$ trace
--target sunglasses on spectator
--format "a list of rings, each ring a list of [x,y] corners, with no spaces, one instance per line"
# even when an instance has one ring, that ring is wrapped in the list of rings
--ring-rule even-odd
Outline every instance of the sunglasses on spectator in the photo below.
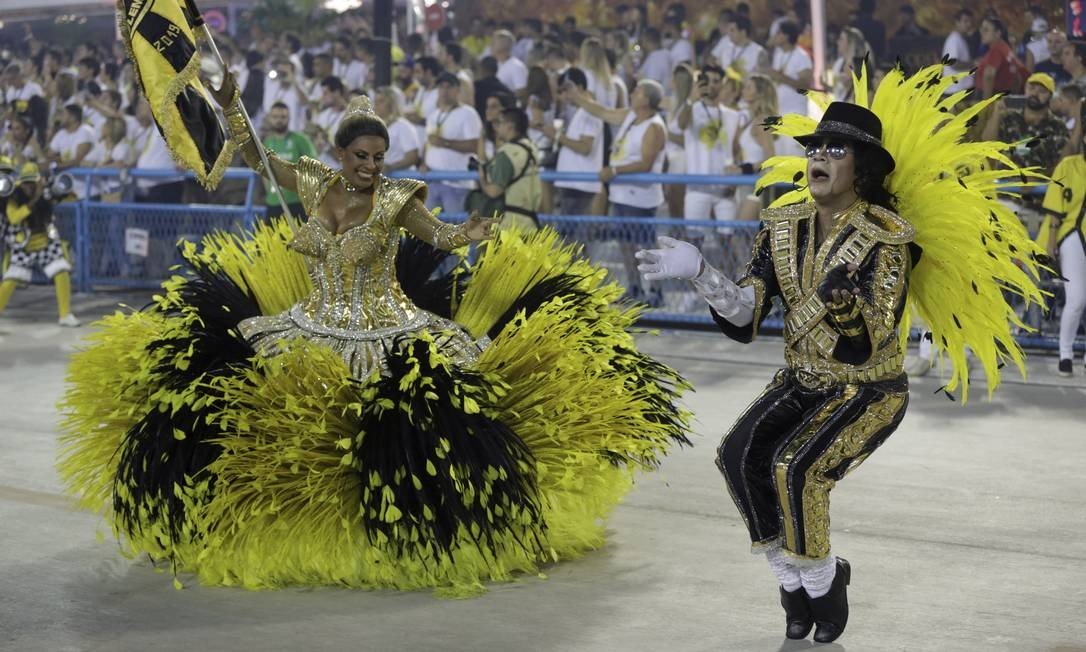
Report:
[[[832,159],[836,160],[840,160],[846,157],[850,150],[848,145],[839,141],[821,141],[816,143],[814,142],[810,143],[805,146],[805,154],[807,158],[814,158],[824,149],[827,156]]]

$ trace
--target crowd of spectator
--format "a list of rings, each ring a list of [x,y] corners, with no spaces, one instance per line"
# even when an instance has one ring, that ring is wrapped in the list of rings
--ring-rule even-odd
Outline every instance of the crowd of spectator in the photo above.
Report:
[[[353,14],[321,32],[269,34],[254,24],[243,38],[220,37],[220,49],[243,91],[242,98],[269,148],[290,159],[308,154],[334,164],[333,132],[353,95],[368,93],[393,134],[388,170],[466,170],[474,155],[480,175],[495,171],[489,161],[504,149],[498,122],[527,126],[515,139],[528,145],[525,166],[503,161],[497,178],[509,181],[534,175],[543,165],[571,172],[599,172],[599,180],[541,184],[527,211],[615,214],[669,214],[691,218],[754,218],[761,201],[746,188],[705,185],[646,186],[611,182],[616,173],[647,171],[699,174],[750,173],[772,154],[795,153],[795,144],[770,137],[759,125],[768,115],[809,110],[803,89],[821,86],[840,100],[851,97],[851,72],[866,62],[874,81],[898,55],[888,50],[903,39],[930,37],[906,3],[891,34],[874,16],[874,1],[863,0],[849,25],[832,26],[827,69],[821,80],[814,80],[810,28],[803,3],[778,13],[769,24],[754,24],[746,2],[722,10],[711,34],[692,33],[682,3],[671,3],[658,24],[649,24],[643,5],[618,7],[619,24],[611,28],[563,22],[476,20],[461,34],[448,26],[432,34],[401,35],[394,50],[393,84],[375,87],[374,41],[369,23]],[[7,118],[0,154],[63,166],[160,167],[173,165],[140,97],[122,45],[42,43],[30,36],[16,48],[9,47],[0,82]],[[1021,96],[984,115],[976,137],[1041,138],[1041,144],[1015,154],[1051,172],[1060,157],[1081,148],[1079,117],[1086,78],[1086,44],[1071,41],[1034,6],[1028,35],[1011,35],[998,16],[960,11],[941,52],[931,52],[931,60],[948,55],[947,73],[976,69],[954,88],[972,88],[978,100],[997,92]],[[430,201],[449,210],[463,210],[471,190],[486,188],[475,181],[434,182]],[[137,188],[137,196],[157,201],[181,201],[180,180],[154,181]],[[638,88],[643,108],[635,107]]]

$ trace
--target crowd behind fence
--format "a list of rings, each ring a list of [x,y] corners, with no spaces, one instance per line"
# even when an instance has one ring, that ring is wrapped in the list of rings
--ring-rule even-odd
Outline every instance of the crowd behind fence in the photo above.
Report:
[[[109,288],[152,289],[171,276],[182,261],[178,241],[198,242],[204,235],[216,230],[239,232],[250,230],[266,215],[266,207],[255,202],[260,178],[248,169],[230,169],[225,178],[247,182],[243,203],[235,205],[104,202],[88,198],[59,205],[56,226],[68,244],[74,268],[73,283],[77,291],[88,292]],[[631,218],[610,216],[541,214],[540,222],[557,230],[568,241],[582,243],[590,260],[605,268],[622,286],[631,287],[623,257],[622,243],[647,243],[662,235],[698,241],[707,259],[733,279],[740,277],[750,255],[752,243],[760,224],[756,221],[684,219],[680,217]],[[673,280],[651,284],[643,295],[633,297],[648,304],[645,319],[661,325],[696,327],[712,325],[711,316],[687,282]],[[1023,331],[1016,336],[1022,346],[1039,349],[1056,349],[1061,298],[1058,282],[1045,285],[1053,295],[1048,311],[1022,309],[1022,313],[1037,332]],[[712,176],[671,174],[624,175],[627,181],[688,184],[752,185],[757,177],[746,175]],[[96,177],[163,178],[177,175],[176,170],[114,170],[97,168],[70,170],[79,181],[89,181]],[[429,181],[471,179],[470,173],[450,172],[413,173],[409,175]],[[582,180],[592,174],[544,172],[544,180]],[[763,325],[773,331],[782,327],[777,308]],[[463,211],[444,212],[443,219],[458,221],[467,217]],[[1086,348],[1086,339],[1078,337],[1076,349]]]

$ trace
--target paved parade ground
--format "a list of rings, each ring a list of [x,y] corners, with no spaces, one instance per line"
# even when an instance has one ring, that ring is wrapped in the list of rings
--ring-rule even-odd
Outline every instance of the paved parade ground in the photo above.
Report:
[[[0,324],[0,650],[433,650],[764,651],[818,649],[863,652],[889,650],[1086,652],[1086,381],[1080,361],[1071,380],[1056,377],[1054,356],[1032,356],[1028,382],[1010,374],[991,402],[980,382],[966,407],[935,392],[942,384],[936,371],[913,381],[910,408],[898,432],[832,492],[832,547],[852,563],[851,616],[844,636],[832,645],[787,641],[775,581],[763,558],[750,555],[747,535],[714,464],[715,446],[736,416],[758,394],[782,360],[780,339],[766,338],[744,347],[713,333],[669,332],[640,338],[641,347],[682,371],[698,390],[686,398],[696,417],[694,447],[675,451],[656,473],[645,475],[610,520],[604,548],[513,583],[492,585],[480,598],[444,601],[424,592],[295,589],[267,592],[202,587],[184,575],[182,591],[145,558],[124,559],[102,518],[75,510],[61,491],[54,467],[58,421],[55,405],[62,392],[67,358],[96,319],[120,300],[139,307],[149,295],[100,294],[74,297],[74,311],[89,325],[71,330],[56,326],[51,286],[17,291]]]

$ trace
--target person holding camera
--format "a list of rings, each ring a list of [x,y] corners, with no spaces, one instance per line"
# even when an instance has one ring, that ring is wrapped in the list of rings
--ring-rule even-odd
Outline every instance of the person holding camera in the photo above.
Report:
[[[304,129],[308,104],[308,97],[304,89],[295,77],[293,64],[288,59],[279,57],[273,61],[272,70],[268,72],[269,82],[265,86],[261,117],[266,119],[276,104],[281,103],[286,106],[290,116],[289,127],[290,131],[300,132]]]
[[[697,100],[686,101],[678,114],[677,121],[683,135],[687,174],[705,175],[718,174],[727,167],[734,164],[733,142],[739,126],[740,114],[720,103],[718,99],[725,74],[724,69],[712,64],[705,64],[701,69],[696,82]],[[688,187],[684,198],[683,215],[689,219],[734,219],[736,209],[734,188],[695,185]]]
[[[494,126],[501,144],[494,156],[483,165],[474,156],[469,162],[469,169],[478,170],[480,189],[472,191],[468,197],[467,210],[484,215],[504,213],[501,226],[506,227],[515,226],[525,230],[534,230],[539,227],[538,213],[542,197],[542,186],[539,175],[540,153],[527,134],[529,123],[527,114],[520,108],[503,109]]]
[[[9,264],[0,282],[0,314],[5,309],[17,285],[31,282],[34,268],[40,269],[55,284],[59,321],[60,326],[77,327],[82,323],[72,313],[70,307],[71,288],[70,275],[71,266],[66,257],[64,247],[53,222],[54,208],[70,191],[70,178],[43,179],[36,163],[26,162],[16,171],[7,161],[0,161],[0,198],[2,213],[0,232],[8,252]]]

